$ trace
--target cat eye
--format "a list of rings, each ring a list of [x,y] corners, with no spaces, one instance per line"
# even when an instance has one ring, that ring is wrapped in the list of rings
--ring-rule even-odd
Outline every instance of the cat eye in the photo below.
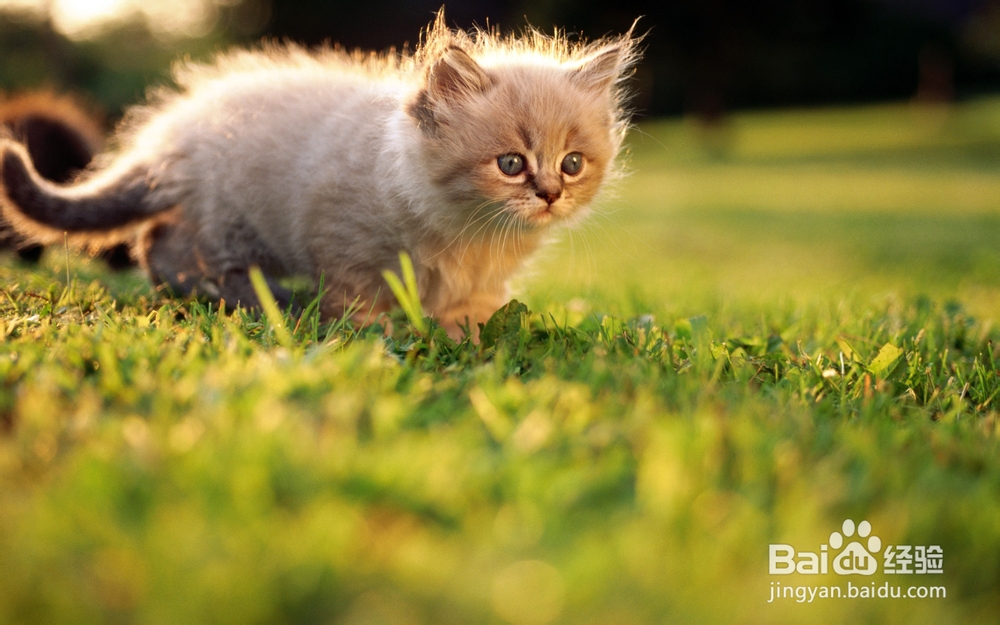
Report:
[[[573,152],[566,155],[562,161],[561,168],[562,172],[568,175],[575,175],[581,170],[583,163],[583,155],[578,152]]]
[[[519,154],[512,153],[501,156],[497,159],[498,166],[502,173],[508,176],[515,176],[522,172],[525,168],[525,158]]]

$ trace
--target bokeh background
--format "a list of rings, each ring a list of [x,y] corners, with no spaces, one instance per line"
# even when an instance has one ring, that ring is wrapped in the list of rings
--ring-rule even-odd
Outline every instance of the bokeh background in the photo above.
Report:
[[[262,325],[209,316],[197,302],[165,302],[137,272],[110,273],[102,262],[50,249],[37,268],[0,262],[7,341],[0,357],[0,424],[23,420],[0,444],[0,621],[25,622],[491,622],[972,622],[995,623],[1000,597],[1000,478],[996,374],[1000,281],[1000,0],[978,0],[550,1],[447,3],[447,20],[454,27],[559,28],[587,37],[625,32],[639,15],[646,53],[633,79],[637,123],[623,159],[629,172],[586,222],[543,253],[515,290],[542,322],[606,336],[588,352],[557,352],[526,375],[507,375],[503,359],[466,368],[387,359],[379,342],[362,340],[293,357],[258,343]],[[414,44],[442,1],[170,0],[0,0],[0,92],[47,88],[79,94],[110,125],[151,86],[168,82],[171,62],[270,37],[375,49]],[[767,544],[819,545],[845,518],[870,520],[884,544],[942,544],[949,600],[768,605]],[[869,363],[890,343],[907,350],[908,380],[870,385]],[[615,317],[645,337],[650,322],[667,341],[667,352],[639,351],[617,334]],[[495,414],[518,426],[507,442],[495,443],[482,427]],[[700,351],[675,365],[672,345]]]
[[[645,58],[637,73],[637,112],[644,116],[692,114],[713,122],[729,111],[753,108],[924,98],[938,101],[968,97],[1000,89],[1000,2],[989,0],[760,0],[745,2],[718,0],[674,0],[669,2],[562,0],[511,2],[448,2],[448,22],[463,29],[482,24],[515,30],[529,23],[545,31],[555,26],[590,37],[623,32],[641,15],[639,31],[649,31]],[[113,119],[125,105],[140,99],[147,84],[164,80],[170,61],[181,54],[199,58],[228,45],[273,36],[314,44],[329,40],[351,47],[382,49],[413,43],[441,4],[440,0],[377,0],[362,2],[303,0],[0,0],[0,89],[9,91],[38,86],[84,91]]]

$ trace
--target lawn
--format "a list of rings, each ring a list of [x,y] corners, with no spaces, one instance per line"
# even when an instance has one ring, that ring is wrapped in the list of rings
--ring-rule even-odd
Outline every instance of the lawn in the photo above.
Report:
[[[683,119],[644,123],[630,135],[629,174],[584,226],[559,238],[517,283],[517,300],[487,324],[482,345],[454,344],[432,327],[421,334],[397,312],[391,336],[307,317],[289,331],[287,320],[217,312],[198,302],[168,301],[133,274],[116,274],[70,251],[52,248],[38,268],[2,261],[0,374],[0,622],[299,623],[996,622],[1000,609],[1000,448],[998,444],[1000,268],[1000,99],[978,99],[943,110],[906,105],[741,114],[710,130]],[[835,573],[835,530],[851,542],[871,527],[878,570],[870,576]],[[800,563],[830,544],[827,573],[770,574],[771,545],[792,545]],[[898,546],[939,547],[941,574],[886,573]],[[879,598],[882,588],[946,588],[944,598]],[[844,598],[822,598],[834,586]]]

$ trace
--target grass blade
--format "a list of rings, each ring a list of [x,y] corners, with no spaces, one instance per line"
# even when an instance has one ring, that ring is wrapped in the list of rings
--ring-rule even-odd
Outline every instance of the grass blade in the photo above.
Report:
[[[411,259],[406,252],[400,252],[399,256],[402,276],[402,280],[393,272],[385,269],[382,274],[387,283],[413,327],[422,333],[426,332],[425,317],[418,290],[414,271]]]
[[[282,347],[291,348],[293,343],[291,335],[284,321],[284,315],[280,310],[274,297],[259,267],[254,266],[249,269],[249,275],[251,282],[262,308],[264,315],[274,330],[276,339]]]

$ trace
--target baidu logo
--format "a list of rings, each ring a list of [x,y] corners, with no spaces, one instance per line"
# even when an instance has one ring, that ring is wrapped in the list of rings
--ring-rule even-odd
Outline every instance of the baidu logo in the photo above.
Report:
[[[887,545],[883,551],[882,539],[872,533],[872,526],[866,519],[857,524],[849,518],[842,522],[840,530],[832,532],[827,543],[820,545],[819,551],[799,551],[789,544],[769,544],[769,573],[773,575],[804,574],[828,574],[830,570],[839,575],[854,575],[869,576],[878,572],[880,557],[883,563],[882,571],[886,574],[939,574],[943,572],[943,552],[940,546]]]
[[[881,550],[881,541],[878,536],[871,535],[871,525],[866,519],[857,524],[857,536],[862,539],[867,538],[866,547],[858,541],[851,541],[842,552],[833,559],[833,568],[836,573],[842,575],[858,574],[863,575],[872,575],[878,570],[878,562],[876,556],[871,554],[879,554]],[[834,549],[839,549],[843,546],[845,539],[853,537],[855,533],[855,525],[852,520],[848,519],[843,522],[842,527],[843,534],[835,531],[830,535],[829,546]]]

